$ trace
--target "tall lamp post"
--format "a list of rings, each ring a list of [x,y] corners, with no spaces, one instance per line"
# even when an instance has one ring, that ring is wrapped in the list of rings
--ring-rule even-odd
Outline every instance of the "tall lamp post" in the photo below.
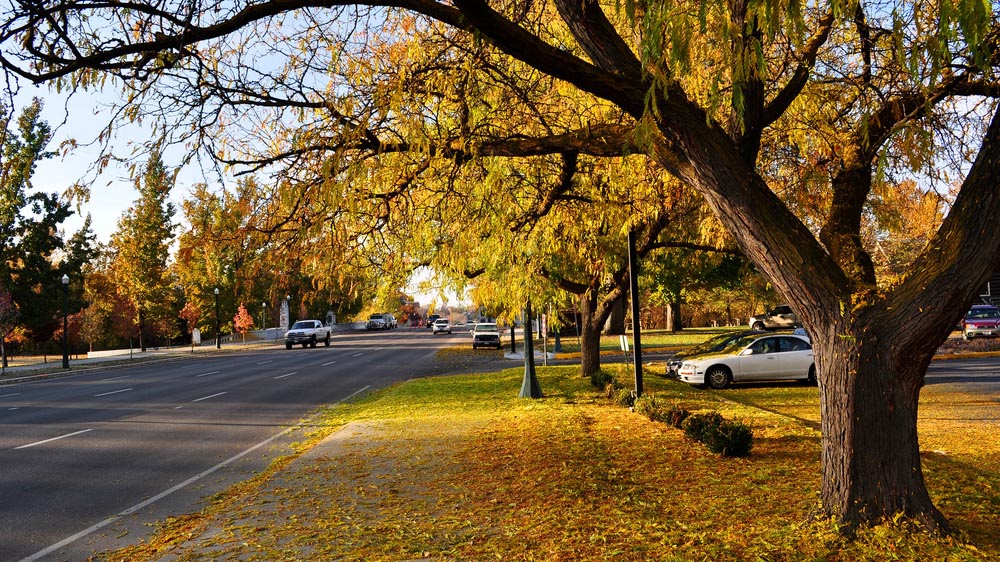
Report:
[[[266,310],[267,304],[266,302],[262,302],[262,322],[261,326],[262,330],[266,330]]]
[[[288,316],[289,328],[292,324],[291,317],[291,315],[290,301],[291,297],[289,293],[287,296],[286,294],[286,303],[288,312]]]
[[[217,287],[214,289],[215,301],[215,324],[216,346],[217,349],[221,349],[221,341],[219,315],[219,290]]]
[[[61,279],[63,290],[63,327],[62,342],[63,346],[62,368],[69,369],[68,336],[68,292],[69,276],[65,273]]]

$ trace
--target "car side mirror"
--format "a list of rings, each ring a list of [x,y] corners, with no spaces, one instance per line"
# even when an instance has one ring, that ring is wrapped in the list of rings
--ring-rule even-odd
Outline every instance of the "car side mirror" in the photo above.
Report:
[[[750,348],[746,349],[739,354],[742,356],[747,356],[752,355],[755,353],[753,348]]]

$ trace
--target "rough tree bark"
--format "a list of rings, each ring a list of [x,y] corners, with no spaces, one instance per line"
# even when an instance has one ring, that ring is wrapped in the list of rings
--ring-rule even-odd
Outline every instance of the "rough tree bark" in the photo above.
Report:
[[[604,328],[604,335],[623,335],[626,331],[625,327],[626,311],[626,302],[624,296],[615,301],[611,308],[610,313]]]

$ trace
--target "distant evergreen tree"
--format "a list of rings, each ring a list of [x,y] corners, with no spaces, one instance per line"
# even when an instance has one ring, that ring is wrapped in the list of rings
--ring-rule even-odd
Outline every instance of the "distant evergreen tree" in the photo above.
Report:
[[[170,308],[170,297],[171,285],[167,269],[170,246],[174,236],[174,226],[172,219],[175,213],[174,205],[167,200],[174,183],[174,177],[166,171],[159,152],[154,151],[150,156],[143,175],[136,180],[135,186],[140,195],[131,208],[120,217],[118,230],[113,236],[110,244],[113,255],[111,262],[111,275],[120,296],[131,304],[135,311],[135,319],[140,349],[145,350],[154,327],[166,325],[162,320],[175,317]]]

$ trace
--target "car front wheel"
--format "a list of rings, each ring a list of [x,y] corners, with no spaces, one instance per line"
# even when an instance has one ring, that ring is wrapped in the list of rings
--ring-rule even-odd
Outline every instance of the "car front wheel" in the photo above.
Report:
[[[758,321],[751,326],[751,329],[757,331],[765,331],[766,327],[763,323]]]
[[[291,350],[294,344],[286,342],[285,346],[287,350]]]
[[[714,389],[725,389],[730,383],[730,374],[728,370],[722,367],[714,367],[706,373],[706,381],[709,386]]]

